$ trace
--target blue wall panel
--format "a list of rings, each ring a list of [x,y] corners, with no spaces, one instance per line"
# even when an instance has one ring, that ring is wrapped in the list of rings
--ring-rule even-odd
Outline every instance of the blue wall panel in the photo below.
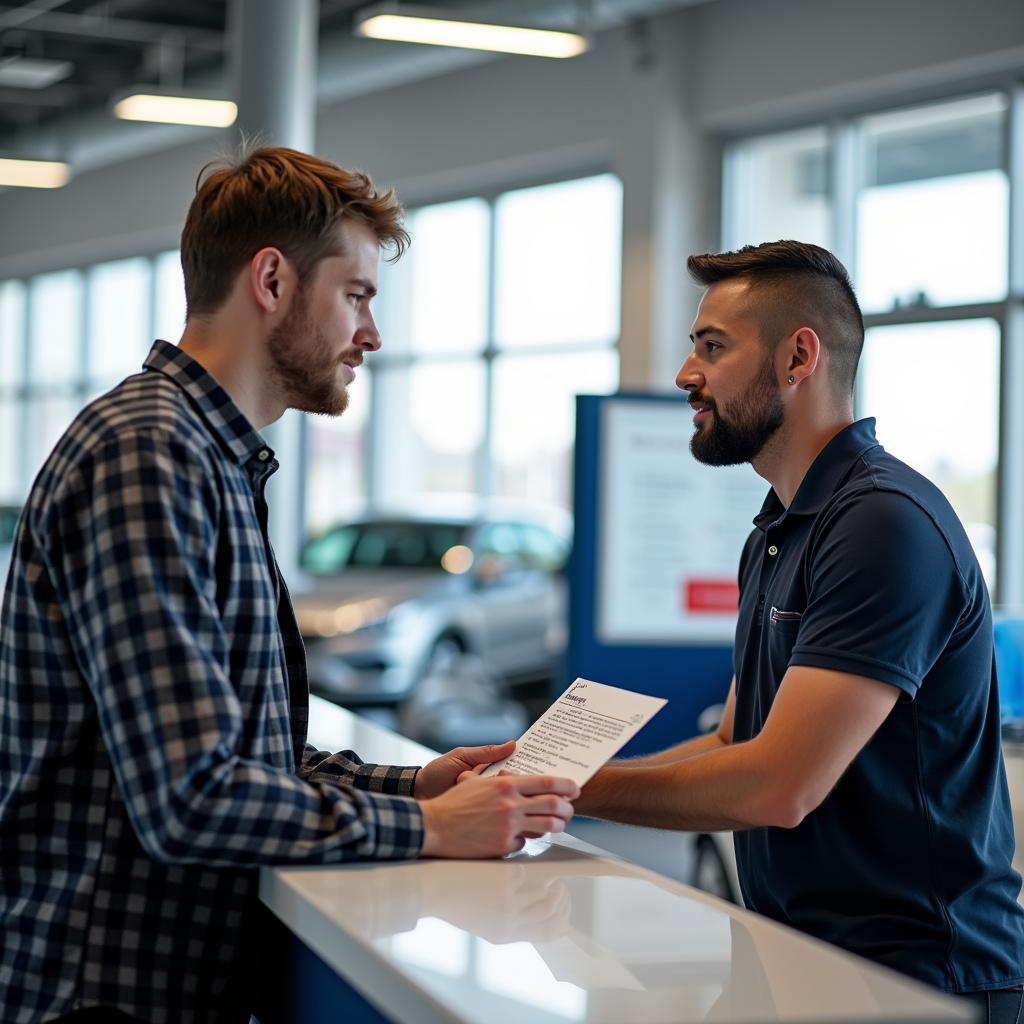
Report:
[[[600,521],[601,411],[607,397],[579,395],[576,407],[576,440],[574,474],[574,547],[568,570],[570,595],[569,636],[566,663],[567,680],[579,676],[667,698],[670,702],[625,749],[625,754],[639,754],[659,749],[696,734],[698,716],[705,707],[724,700],[732,673],[731,646],[605,644],[598,640],[596,626],[598,554],[601,525]],[[686,400],[669,395],[621,394],[610,396],[617,400],[680,402]],[[679,459],[691,458],[689,451],[680,451]]]

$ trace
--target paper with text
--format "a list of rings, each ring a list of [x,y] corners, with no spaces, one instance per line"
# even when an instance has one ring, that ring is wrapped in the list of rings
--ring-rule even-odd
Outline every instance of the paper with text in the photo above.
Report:
[[[581,786],[610,758],[615,755],[668,701],[664,699],[578,678],[520,738],[512,756],[489,766],[482,774],[487,777],[503,770],[516,774],[546,774],[570,778]]]

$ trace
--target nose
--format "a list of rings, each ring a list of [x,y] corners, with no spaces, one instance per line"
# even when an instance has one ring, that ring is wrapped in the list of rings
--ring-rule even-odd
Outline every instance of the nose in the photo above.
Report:
[[[377,351],[381,346],[381,337],[371,313],[367,311],[355,334],[354,343],[356,347],[364,351]]]
[[[699,390],[704,380],[696,365],[695,353],[691,352],[684,361],[674,380],[677,388],[691,393]]]

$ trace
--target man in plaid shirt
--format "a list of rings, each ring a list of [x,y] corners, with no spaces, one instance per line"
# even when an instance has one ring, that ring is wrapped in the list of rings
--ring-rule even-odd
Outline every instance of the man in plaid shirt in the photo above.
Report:
[[[246,944],[261,864],[331,864],[365,858],[494,857],[521,847],[524,836],[563,829],[579,791],[569,780],[540,777],[471,778],[455,787],[460,773],[508,754],[513,745],[455,750],[422,768],[364,765],[355,754],[318,752],[305,742],[308,698],[303,651],[290,601],[268,538],[265,484],[279,464],[257,431],[291,408],[337,416],[364,355],[381,346],[370,309],[382,243],[400,255],[408,241],[393,192],[379,193],[366,176],[292,150],[266,148],[203,175],[181,236],[188,318],[179,346],[156,341],[142,371],[90,405],[71,423],[36,479],[19,526],[0,621],[0,1020],[8,1024],[49,1021],[244,1022],[254,956]]]

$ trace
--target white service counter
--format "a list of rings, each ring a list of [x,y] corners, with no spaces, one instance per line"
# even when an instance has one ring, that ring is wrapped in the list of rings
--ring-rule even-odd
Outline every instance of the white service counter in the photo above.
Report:
[[[499,861],[428,861],[350,865],[330,868],[263,869],[261,899],[300,941],[386,1018],[403,1024],[564,1024],[568,1022],[655,1024],[695,1021],[947,1021],[972,1019],[968,1007],[907,979],[621,859],[567,835],[529,842],[522,852]],[[367,760],[419,764],[432,752],[336,708],[318,703],[312,714],[311,740],[321,747],[354,748]]]

